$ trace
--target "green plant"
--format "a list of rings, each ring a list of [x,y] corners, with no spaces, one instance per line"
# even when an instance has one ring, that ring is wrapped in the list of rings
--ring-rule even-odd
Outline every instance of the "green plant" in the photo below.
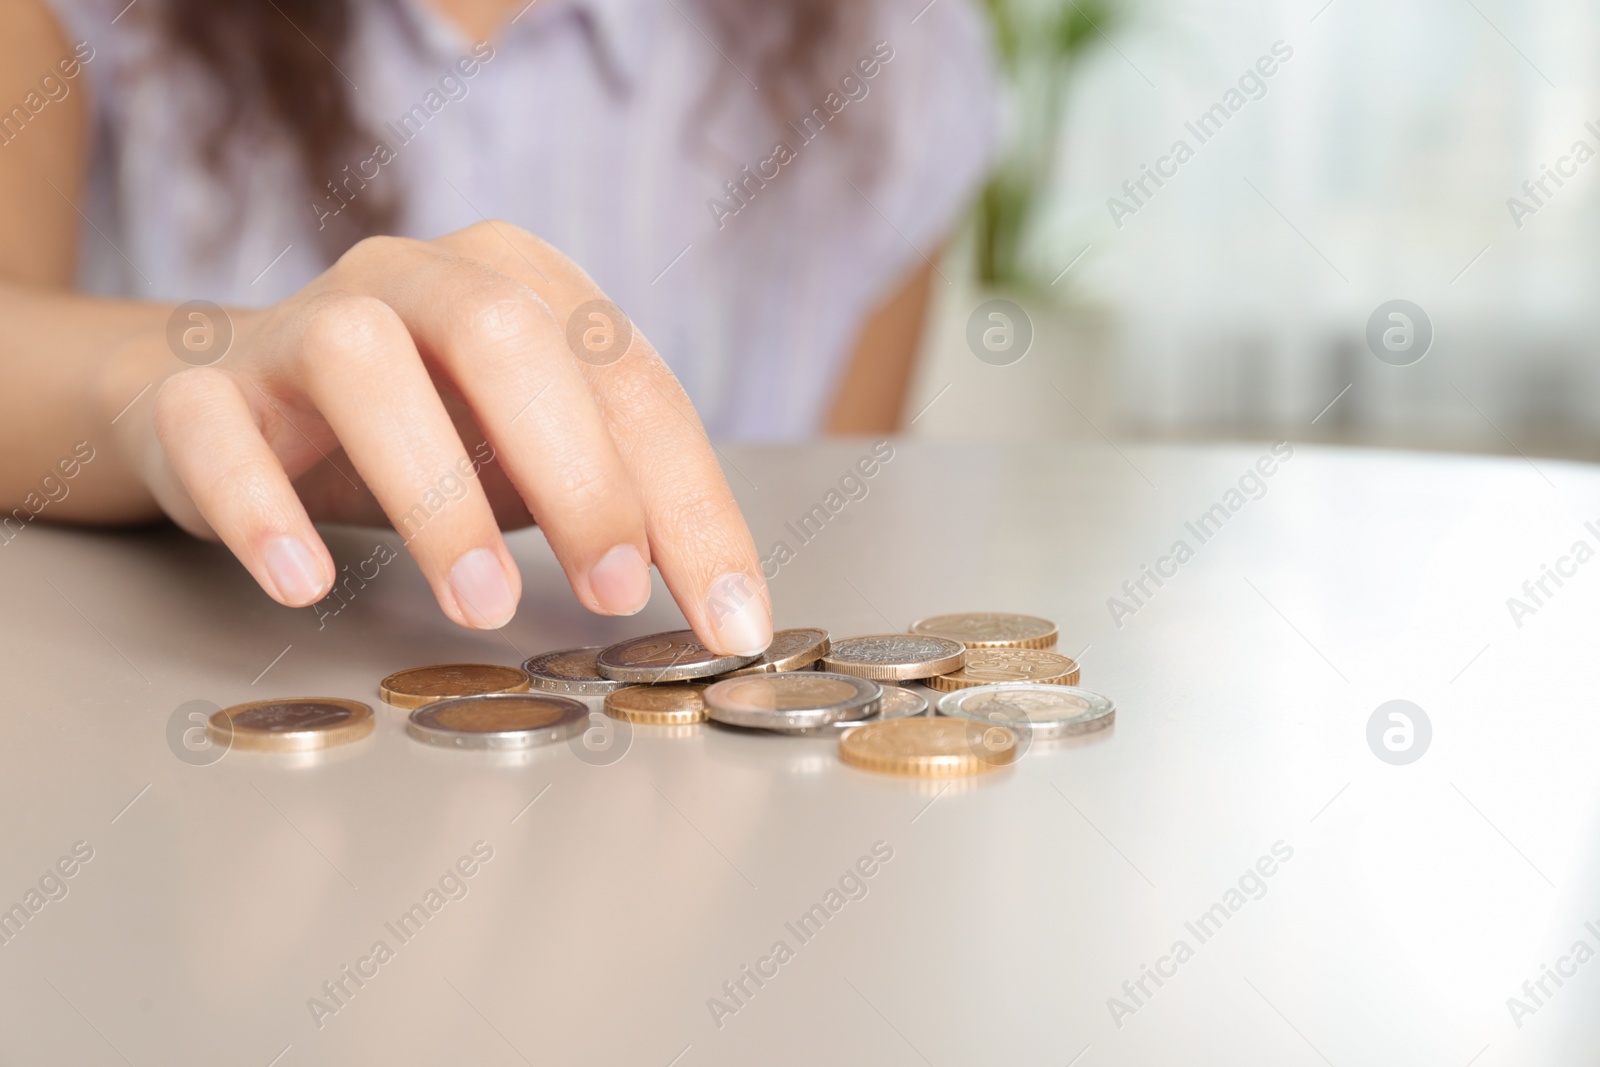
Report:
[[[1117,0],[986,0],[1012,99],[1012,125],[999,162],[978,201],[976,227],[976,273],[981,284],[1033,290],[1047,287],[1027,269],[1025,243],[1035,216],[1053,180],[1069,72],[1082,53],[1102,41],[1121,13]]]

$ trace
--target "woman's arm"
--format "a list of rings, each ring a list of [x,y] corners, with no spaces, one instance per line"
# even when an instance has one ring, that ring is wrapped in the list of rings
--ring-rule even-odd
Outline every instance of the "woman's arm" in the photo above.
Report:
[[[86,299],[70,292],[80,220],[74,205],[81,200],[86,165],[89,115],[86,77],[61,78],[59,62],[73,59],[72,48],[41,1],[26,0],[0,7],[0,205],[0,370],[0,510],[6,514],[42,499],[41,480],[52,477],[51,488],[61,481],[63,460],[76,472],[66,496],[49,504],[49,517],[60,519],[123,520],[154,517],[160,509],[108,445],[113,430],[99,409],[101,382],[112,352],[136,334],[162,329],[171,309],[155,305]],[[73,466],[75,446],[86,440],[96,452],[93,462]],[[52,101],[40,89],[47,75],[68,91]],[[26,108],[30,93],[47,103],[34,115]]]
[[[917,269],[903,285],[868,318],[837,391],[826,425],[827,433],[839,435],[892,434],[900,429],[905,399],[917,361],[934,270],[930,264]]]

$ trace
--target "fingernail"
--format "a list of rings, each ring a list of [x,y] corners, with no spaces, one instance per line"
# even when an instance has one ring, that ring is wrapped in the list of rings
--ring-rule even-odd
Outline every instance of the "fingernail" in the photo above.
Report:
[[[303,542],[293,537],[283,536],[268,542],[263,551],[264,565],[280,599],[294,606],[309,605],[320,598],[324,587],[324,576],[315,556]]]
[[[494,629],[504,626],[514,615],[516,602],[511,586],[496,554],[489,549],[480,548],[469,551],[458,559],[450,572],[450,584],[463,617],[475,628]]]
[[[723,575],[713,583],[707,597],[707,620],[717,636],[718,651],[735,655],[755,655],[764,651],[772,640],[772,627],[765,605],[750,578],[740,571]]]
[[[629,543],[612,548],[590,571],[589,582],[596,601],[605,612],[614,615],[632,615],[643,609],[649,598],[650,592],[649,568],[638,549]]]

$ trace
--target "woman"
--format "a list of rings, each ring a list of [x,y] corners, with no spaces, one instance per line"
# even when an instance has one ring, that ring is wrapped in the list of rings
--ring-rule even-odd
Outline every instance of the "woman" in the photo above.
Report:
[[[581,602],[596,613],[630,614],[644,607],[654,562],[696,633],[720,653],[755,653],[771,639],[770,607],[756,552],[694,409],[717,435],[777,438],[892,429],[903,397],[936,252],[980,176],[989,150],[990,72],[981,24],[964,0],[871,3],[837,0],[24,0],[0,13],[0,109],[0,188],[9,209],[0,224],[0,501],[4,542],[35,518],[120,523],[166,514],[195,535],[222,539],[275,600],[302,607],[326,594],[336,571],[312,521],[390,522],[400,530],[447,616],[465,627],[502,627],[515,611],[521,579],[499,531],[538,519]],[[71,494],[40,493],[41,474],[59,483],[71,467]]]

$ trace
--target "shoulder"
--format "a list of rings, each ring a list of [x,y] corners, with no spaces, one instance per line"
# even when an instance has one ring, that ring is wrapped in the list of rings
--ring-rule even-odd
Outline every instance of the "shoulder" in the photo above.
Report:
[[[961,215],[991,169],[999,147],[1000,87],[997,59],[988,19],[971,0],[881,0],[873,6],[871,48],[881,67],[872,90],[883,96],[870,131],[873,171],[864,189],[871,189],[871,208],[890,224],[884,240],[890,283],[918,256],[908,256],[907,244],[922,258],[932,254],[957,229]]]
[[[36,5],[52,16],[69,53],[79,61],[83,78],[102,99],[96,103],[109,103],[111,86],[122,81],[129,70],[148,61],[159,37],[148,4],[136,6],[124,0],[35,0]]]
[[[993,42],[989,19],[974,0],[879,0],[873,6],[873,21],[882,36],[895,38],[913,52],[929,51],[936,53],[942,64],[956,64],[960,69],[955,72],[988,75],[993,73]]]
[[[971,0],[882,0],[874,6],[872,49],[882,63],[880,82],[893,132],[888,160],[892,171],[913,171],[918,180],[912,183],[933,191],[938,171],[946,176],[944,196],[959,196],[986,171],[996,148],[999,122],[999,84],[995,51],[988,21]]]
[[[85,43],[92,49],[98,51],[116,47],[119,42],[139,35],[144,19],[119,10],[114,0],[33,0],[33,4],[53,18],[62,36],[73,44]]]
[[[881,0],[872,6],[872,34],[874,49],[890,57],[885,66],[896,69],[891,85],[902,85],[914,92],[895,92],[903,97],[902,106],[927,110],[957,100],[965,101],[952,119],[968,113],[986,124],[992,117],[997,101],[997,78],[994,45],[988,19],[971,0]]]

